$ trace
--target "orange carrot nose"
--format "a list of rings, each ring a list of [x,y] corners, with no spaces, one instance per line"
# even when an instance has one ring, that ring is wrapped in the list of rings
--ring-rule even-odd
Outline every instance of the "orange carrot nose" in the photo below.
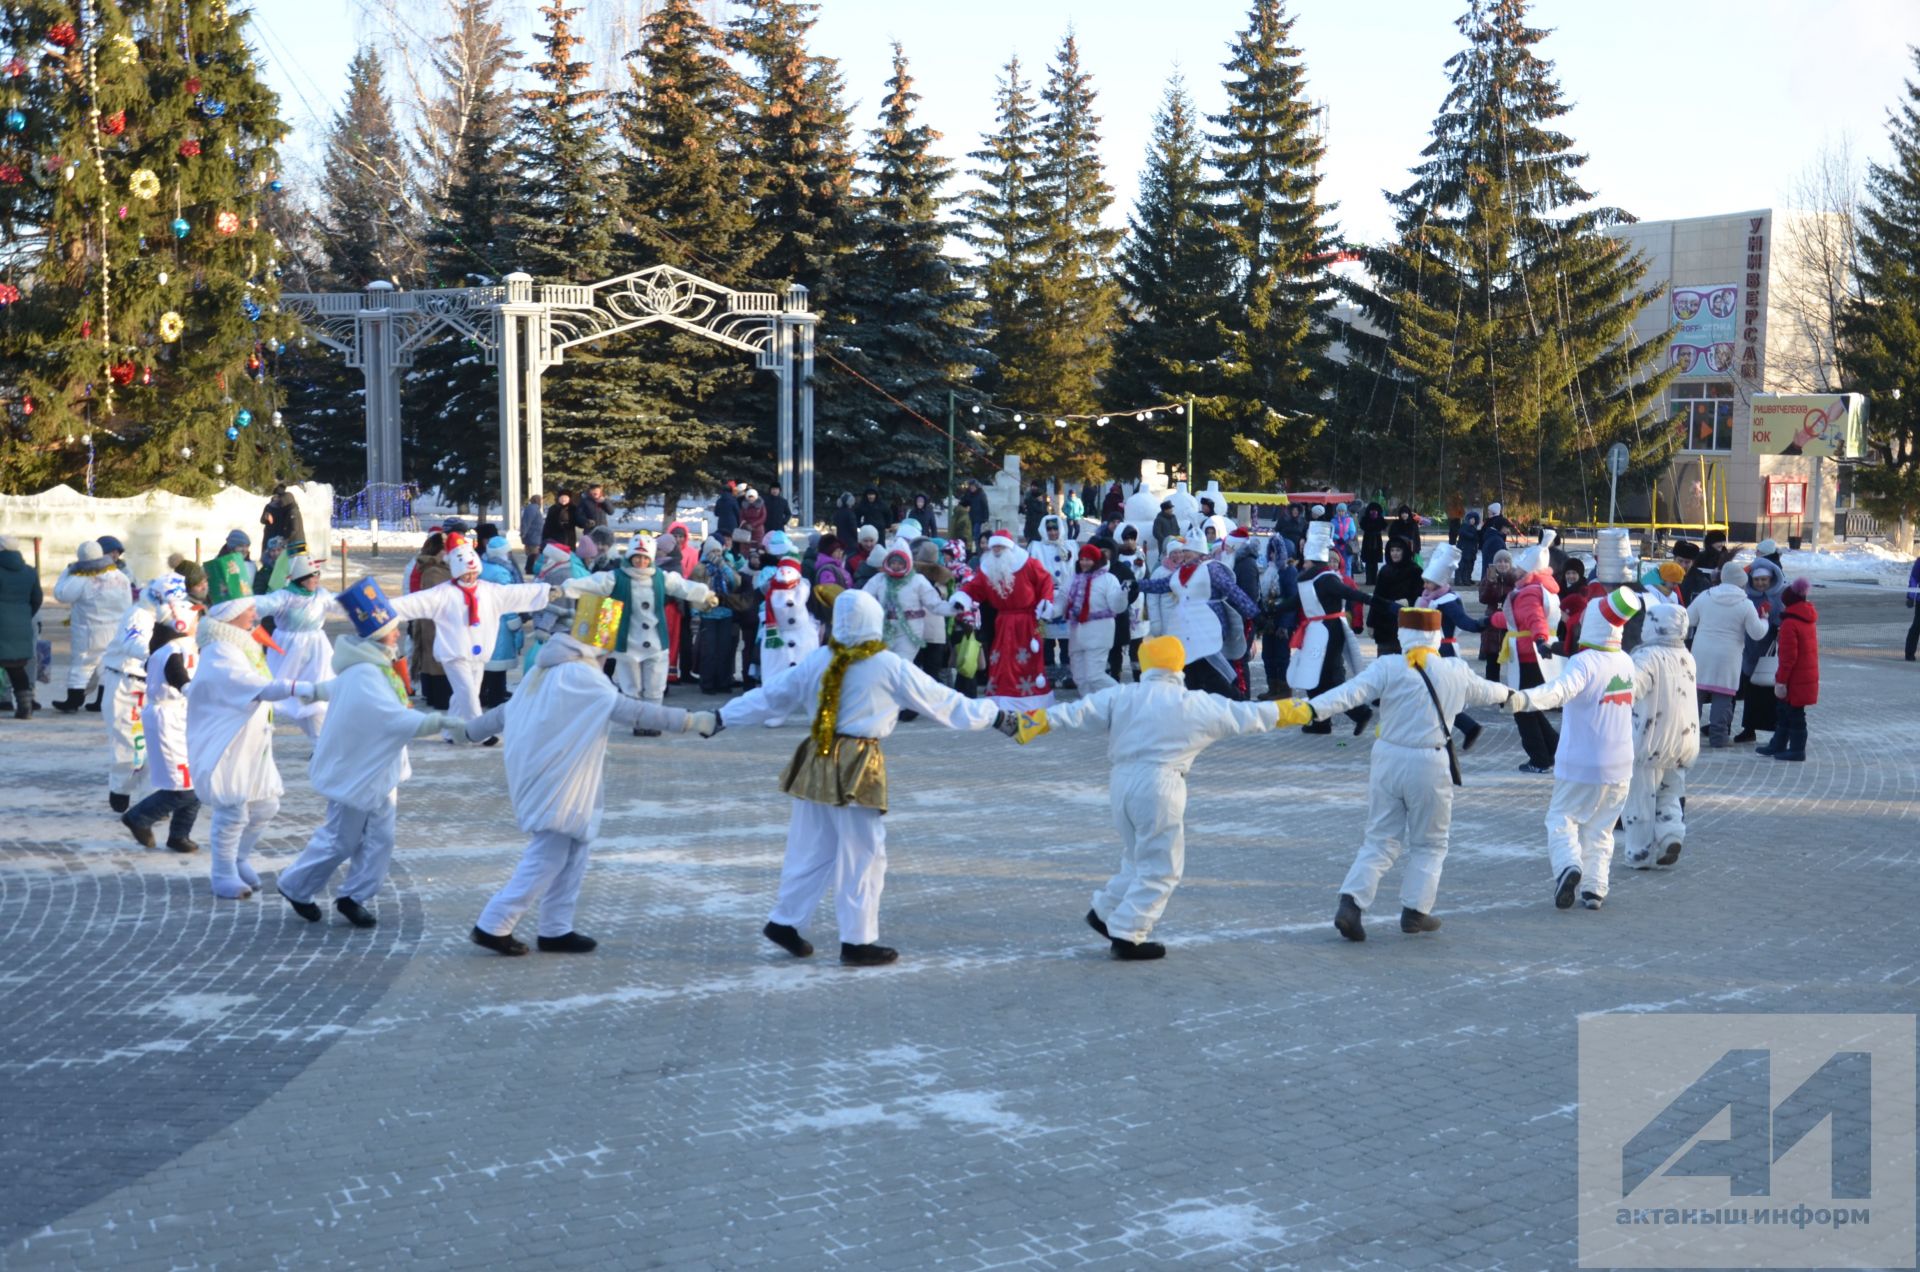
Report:
[[[264,628],[256,626],[252,631],[252,637],[259,645],[271,649],[284,655],[284,649],[277,644],[271,633]]]

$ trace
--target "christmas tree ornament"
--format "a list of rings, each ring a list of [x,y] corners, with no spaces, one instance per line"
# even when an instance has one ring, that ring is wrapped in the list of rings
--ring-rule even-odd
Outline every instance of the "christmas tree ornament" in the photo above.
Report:
[[[111,39],[110,44],[121,65],[136,65],[139,60],[139,51],[137,43],[127,34],[118,34]]]
[[[60,49],[70,49],[77,43],[78,34],[73,24],[68,22],[60,22],[53,25],[47,33],[46,40],[48,44]]]
[[[115,363],[110,368],[110,376],[115,383],[122,387],[130,386],[134,381],[137,371],[133,363]]]
[[[10,283],[0,283],[0,306],[9,305],[16,302],[21,298],[21,294],[17,287]]]
[[[144,201],[151,200],[157,196],[161,189],[159,177],[151,169],[141,168],[133,173],[129,181],[129,188],[133,196]]]
[[[202,87],[202,81],[196,76],[191,76],[185,82],[184,88],[188,95],[196,97],[200,94]]]
[[[169,310],[162,315],[158,322],[158,334],[163,341],[170,343],[177,341],[184,332],[184,321],[178,312]]]
[[[122,110],[102,117],[99,126],[101,133],[110,136],[116,136],[124,133],[126,125],[126,112]]]
[[[118,206],[118,219],[125,221],[129,210],[128,205],[123,204]]]
[[[236,425],[241,428],[245,428],[249,427],[254,419],[250,410],[243,408],[236,413],[235,420]]]
[[[154,372],[151,366],[141,367],[140,382],[143,387],[152,386],[154,379]]]
[[[223,210],[216,215],[215,222],[216,229],[223,235],[231,235],[237,232],[240,227],[240,222],[237,214],[229,210]]]
[[[24,130],[28,122],[25,113],[16,108],[8,110],[5,116],[5,125],[9,131],[19,132]]]
[[[196,138],[189,138],[182,141],[178,147],[178,154],[185,159],[201,155],[201,142]]]
[[[90,339],[92,332],[92,324],[91,319],[83,319],[81,325],[81,335],[82,339]]]
[[[216,464],[214,468],[215,475],[220,475],[224,473],[224,464]]]
[[[0,163],[0,184],[13,185],[23,183],[24,175],[18,167],[10,163]]]
[[[9,59],[0,70],[0,74],[9,79],[16,78],[26,73],[27,65],[23,59],[16,56]]]
[[[284,421],[282,412],[275,410],[272,414],[271,419],[272,425],[277,428],[283,426]]]
[[[243,312],[249,321],[258,321],[262,315],[262,310],[258,303],[249,298],[243,300],[241,305]]]
[[[191,446],[183,446],[181,449],[181,454],[183,458],[190,458],[193,452]]]
[[[176,217],[171,224],[171,229],[176,239],[185,239],[189,234],[191,227],[189,222],[184,217]]]
[[[247,370],[251,375],[258,376],[262,373],[264,364],[258,354],[250,354],[246,364]]]
[[[200,109],[207,118],[218,118],[224,115],[226,108],[225,103],[217,99],[207,98],[200,101]]]
[[[237,440],[239,433],[237,427],[229,426],[226,430],[226,437],[230,440]]]
[[[167,284],[170,276],[167,271],[163,270],[158,272],[156,279],[157,283],[162,286]]]
[[[33,399],[30,394],[23,397],[21,405],[21,413],[28,416],[32,415],[36,409]]]
[[[276,193],[284,191],[284,184],[280,179],[276,178],[269,181],[268,186],[269,190]]]
[[[71,182],[77,174],[78,166],[77,162],[71,162],[66,167],[63,174],[63,179],[68,182]]]

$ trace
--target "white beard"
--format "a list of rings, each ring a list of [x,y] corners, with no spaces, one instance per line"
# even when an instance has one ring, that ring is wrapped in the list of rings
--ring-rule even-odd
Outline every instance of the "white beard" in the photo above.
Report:
[[[989,549],[980,562],[978,567],[985,576],[995,592],[1004,595],[1011,591],[1015,574],[1026,563],[1027,555],[1024,550],[1016,549],[999,550]]]

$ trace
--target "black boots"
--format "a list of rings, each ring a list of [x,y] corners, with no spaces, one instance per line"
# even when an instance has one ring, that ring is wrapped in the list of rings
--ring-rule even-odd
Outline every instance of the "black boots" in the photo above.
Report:
[[[65,714],[72,714],[78,712],[84,701],[84,690],[69,689],[64,698],[53,704],[55,710]]]
[[[1683,844],[1677,840],[1666,847],[1657,860],[1657,864],[1661,866],[1670,866],[1676,863],[1681,856]]]
[[[322,918],[322,912],[319,906],[311,901],[302,902],[289,897],[282,893],[283,899],[285,899],[296,914],[310,923],[316,923]]]
[[[794,927],[769,921],[763,928],[763,936],[785,950],[796,958],[810,957],[814,952],[814,947],[802,937],[798,930]]]
[[[1162,943],[1151,941],[1134,942],[1116,938],[1110,938],[1113,953],[1116,958],[1125,961],[1144,961],[1164,958],[1167,949]]]
[[[1776,732],[1775,737],[1779,738],[1783,733],[1787,737],[1781,748],[1772,755],[1775,760],[1794,762],[1804,762],[1806,757],[1807,733],[1805,726],[1794,726]]]
[[[1367,725],[1371,722],[1374,713],[1372,706],[1363,705],[1349,714],[1353,722],[1353,736],[1360,737]]]
[[[1558,878],[1554,899],[1555,908],[1562,910],[1570,909],[1574,903],[1575,893],[1582,876],[1578,868],[1570,866],[1562,870]]]
[[[96,691],[94,698],[90,703],[87,703],[84,709],[89,712],[97,713],[102,710],[102,704],[104,693],[104,686]]]
[[[574,931],[555,937],[539,936],[536,941],[537,948],[542,952],[577,953],[589,953],[597,947],[597,940]]]
[[[1103,937],[1110,938],[1110,934],[1107,926],[1094,909],[1090,908],[1085,917],[1086,924]]]
[[[840,962],[844,966],[863,967],[888,965],[898,959],[897,949],[876,944],[850,944],[843,942],[841,946]]]
[[[356,927],[365,929],[377,926],[377,917],[352,897],[339,897],[335,903],[335,908]]]
[[[1361,909],[1351,895],[1342,892],[1333,924],[1343,937],[1353,942],[1364,942],[1366,938]]]
[[[1403,907],[1400,919],[1400,926],[1403,933],[1411,934],[1428,933],[1439,930],[1443,922],[1436,917],[1409,908]]]
[[[1775,728],[1767,742],[1756,747],[1756,754],[1770,757],[1776,755],[1785,747],[1789,730],[1783,726]]]
[[[124,814],[132,804],[128,795],[117,793],[110,793],[109,798],[110,809],[117,814]]]
[[[470,937],[473,943],[495,951],[503,956],[516,957],[529,953],[529,947],[510,934],[499,936],[488,933],[476,926],[471,930]]]

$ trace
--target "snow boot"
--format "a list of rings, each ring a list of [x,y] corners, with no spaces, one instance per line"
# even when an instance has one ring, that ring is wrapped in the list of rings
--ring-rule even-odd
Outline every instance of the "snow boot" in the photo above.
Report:
[[[1598,910],[1602,908],[1603,898],[1597,894],[1589,891],[1580,893],[1579,902],[1581,907],[1590,910]]]
[[[1804,762],[1806,758],[1807,732],[1804,726],[1797,726],[1784,731],[1789,735],[1782,749],[1774,754],[1773,758],[1779,761]]]
[[[1757,732],[1752,728],[1745,728],[1735,735],[1732,740],[1734,744],[1744,744],[1756,742]]]
[[[1098,915],[1096,910],[1090,908],[1085,917],[1086,924],[1103,937],[1111,939],[1107,925]]]
[[[1351,941],[1362,942],[1367,939],[1362,917],[1363,913],[1355,900],[1349,894],[1341,893],[1334,921],[1335,926],[1342,936]]]
[[[166,846],[169,850],[182,854],[188,854],[199,851],[199,846],[197,842],[186,836],[182,835],[169,838],[166,842]]]
[[[1429,914],[1425,914],[1407,907],[1403,907],[1400,922],[1401,931],[1408,934],[1430,933],[1440,929],[1443,921]]]
[[[1167,949],[1162,943],[1151,941],[1133,942],[1118,938],[1110,938],[1114,956],[1121,961],[1144,961],[1164,958]]]
[[[93,700],[85,705],[84,710],[88,712],[97,713],[101,712],[104,693],[104,686],[96,691]]]
[[[810,957],[814,952],[814,947],[802,937],[797,928],[769,921],[763,928],[762,935],[797,958]]]
[[[130,808],[131,802],[129,796],[121,793],[109,793],[109,805],[111,810],[116,813],[125,813]]]
[[[371,928],[377,926],[377,917],[352,897],[339,897],[335,903],[335,908],[357,928]]]
[[[1774,729],[1767,742],[1756,747],[1756,755],[1771,757],[1778,754],[1785,747],[1788,730],[1783,727]]]
[[[53,704],[55,710],[64,714],[71,714],[76,713],[84,702],[84,690],[77,690],[69,689],[63,699]]]
[[[896,949],[876,944],[851,944],[843,942],[841,946],[840,962],[844,966],[858,967],[881,966],[893,963],[899,957]]]
[[[1462,754],[1470,752],[1478,741],[1484,731],[1484,726],[1463,714],[1456,722],[1460,725],[1463,738],[1460,750]]]
[[[145,849],[151,850],[157,847],[156,841],[150,826],[138,823],[127,816],[122,815],[121,821],[131,833],[136,842]]]
[[[19,720],[28,720],[32,718],[34,704],[30,695],[21,695],[16,698],[14,705],[14,717]]]
[[[529,947],[510,934],[499,936],[488,933],[476,926],[471,931],[470,938],[473,943],[495,951],[504,956],[514,957],[529,954]]]
[[[1567,910],[1573,906],[1576,890],[1582,878],[1580,870],[1576,867],[1569,866],[1563,870],[1557,880],[1554,903],[1556,909]]]
[[[311,923],[318,923],[323,915],[319,906],[311,901],[298,901],[285,894],[281,893],[295,913],[305,920]]]
[[[542,952],[577,953],[591,953],[597,946],[597,941],[576,931],[569,932],[556,937],[538,936],[536,942],[537,948]]]

